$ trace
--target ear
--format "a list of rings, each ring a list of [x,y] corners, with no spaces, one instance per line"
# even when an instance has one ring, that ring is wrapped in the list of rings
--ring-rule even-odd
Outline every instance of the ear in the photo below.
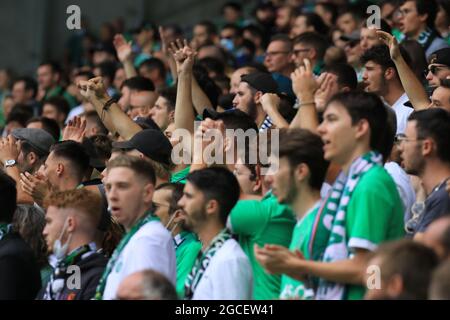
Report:
[[[370,127],[368,122],[366,119],[362,119],[355,125],[356,129],[356,138],[358,139],[364,136],[364,135],[368,135],[368,134],[370,131]]]
[[[294,175],[295,181],[302,182],[309,176],[309,169],[307,165],[303,163],[298,164],[294,170]]]
[[[217,200],[212,199],[214,200],[211,200],[207,201],[206,206],[206,211],[207,215],[216,214],[218,215],[219,213],[219,205],[217,201]]]
[[[434,146],[435,144],[433,140],[431,139],[424,139],[422,145],[422,155],[424,156],[428,156],[433,153],[434,149],[435,149]]]
[[[173,223],[179,223],[184,221],[184,217],[183,213],[181,209],[177,209],[174,213],[175,217],[173,221],[175,222]]]
[[[152,202],[154,190],[154,185],[151,183],[147,183],[144,187],[143,193],[143,197],[144,203],[148,203],[150,204]]]
[[[228,151],[229,153],[229,151],[234,145],[232,140],[231,140],[232,138],[225,136],[223,148],[224,150],[224,154],[225,156]]]
[[[428,14],[424,14],[422,15],[417,15],[419,16],[419,20],[424,23],[426,23],[426,22],[428,18]]]
[[[67,221],[67,232],[69,233],[74,232],[77,226],[77,221],[75,217],[73,216],[68,216]]]
[[[261,91],[257,91],[254,96],[253,98],[255,103],[257,104],[260,103],[260,100],[263,94]]]
[[[27,161],[31,166],[35,166],[34,165],[37,161],[37,157],[35,153],[33,152],[29,152],[27,156]]]
[[[389,281],[387,283],[387,292],[390,297],[399,297],[403,290],[403,281],[402,277],[398,274],[394,275],[393,275]]]
[[[308,55],[308,59],[311,61],[315,59],[316,59],[317,55],[317,50],[315,48],[311,48],[311,50],[310,50]],[[312,67],[314,67],[313,65]]]
[[[263,180],[261,175],[260,173],[260,169],[259,165],[256,165],[255,169],[256,171],[256,178],[254,182],[254,185],[252,189],[255,192],[257,192],[261,190],[263,184]]]
[[[58,177],[61,177],[64,173],[65,169],[64,164],[60,163],[57,164],[56,173]]]
[[[387,68],[384,73],[384,76],[386,80],[391,80],[396,76],[396,72],[395,72],[394,68],[390,68],[392,67],[388,68]]]

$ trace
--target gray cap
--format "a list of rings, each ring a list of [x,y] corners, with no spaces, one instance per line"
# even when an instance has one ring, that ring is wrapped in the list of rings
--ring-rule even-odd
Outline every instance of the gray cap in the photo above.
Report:
[[[12,136],[17,139],[26,141],[32,146],[36,149],[44,153],[49,153],[51,147],[55,142],[54,138],[46,131],[42,129],[28,128],[20,128],[12,131]]]

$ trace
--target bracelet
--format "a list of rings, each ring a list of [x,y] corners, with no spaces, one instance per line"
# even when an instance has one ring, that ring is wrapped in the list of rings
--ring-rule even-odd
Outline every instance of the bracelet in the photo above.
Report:
[[[317,104],[313,101],[309,102],[301,102],[298,106],[299,108],[305,105],[315,105]]]
[[[110,98],[104,105],[102,111],[102,115],[101,119],[103,123],[103,121],[105,116],[105,112],[107,112],[112,104],[117,102],[118,101],[114,98]]]

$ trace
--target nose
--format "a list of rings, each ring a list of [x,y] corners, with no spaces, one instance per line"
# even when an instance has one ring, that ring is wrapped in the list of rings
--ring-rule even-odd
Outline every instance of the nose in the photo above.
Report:
[[[323,121],[322,124],[321,122],[317,128],[317,131],[320,136],[323,136],[325,132],[325,127]]]
[[[431,71],[428,71],[426,78],[426,80],[428,80],[429,81],[433,79],[433,73],[432,75]]]

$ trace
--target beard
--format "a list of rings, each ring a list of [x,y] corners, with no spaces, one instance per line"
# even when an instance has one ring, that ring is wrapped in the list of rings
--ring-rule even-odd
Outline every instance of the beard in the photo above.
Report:
[[[257,105],[252,99],[251,103],[250,101],[247,108],[247,114],[255,121],[256,121],[257,113]]]

